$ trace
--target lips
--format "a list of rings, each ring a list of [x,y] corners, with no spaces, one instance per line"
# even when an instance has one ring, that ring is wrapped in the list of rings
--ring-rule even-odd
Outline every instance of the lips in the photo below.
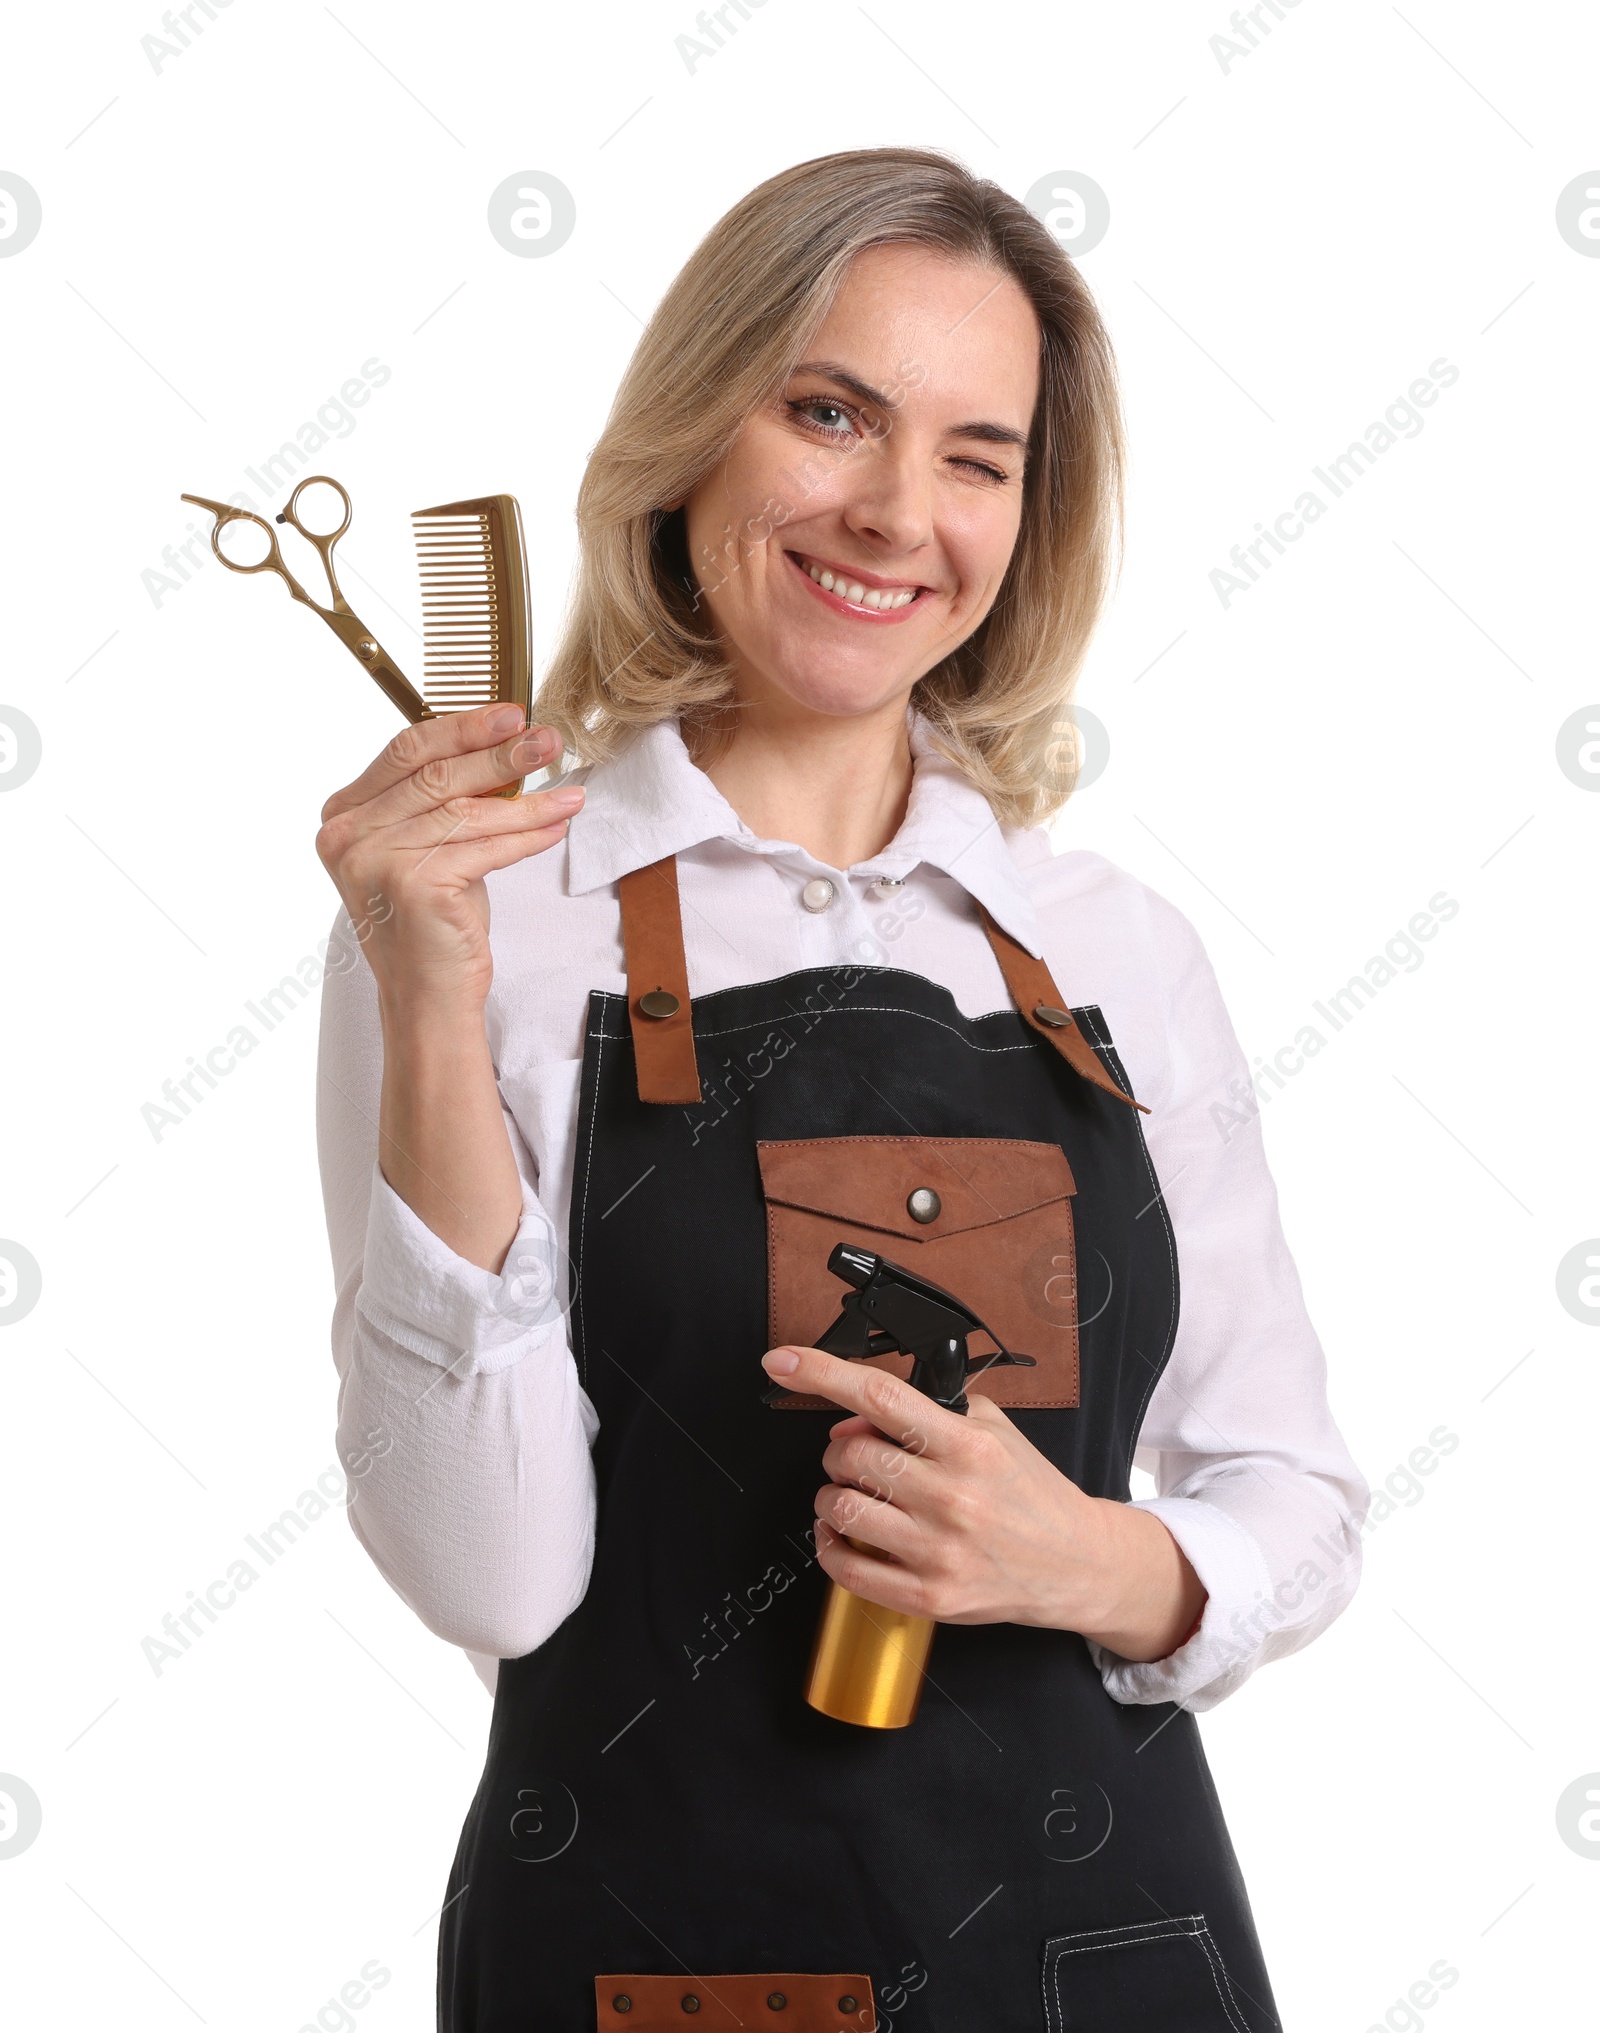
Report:
[[[928,589],[920,585],[886,579],[881,575],[835,567],[793,552],[785,553],[814,594],[836,611],[857,619],[885,621],[903,618]]]

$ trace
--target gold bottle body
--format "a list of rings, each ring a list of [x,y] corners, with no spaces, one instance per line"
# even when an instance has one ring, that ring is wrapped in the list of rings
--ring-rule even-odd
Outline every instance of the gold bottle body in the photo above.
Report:
[[[868,1602],[831,1581],[814,1642],[804,1694],[808,1705],[835,1719],[871,1728],[899,1728],[910,1724],[916,1712],[936,1622]]]

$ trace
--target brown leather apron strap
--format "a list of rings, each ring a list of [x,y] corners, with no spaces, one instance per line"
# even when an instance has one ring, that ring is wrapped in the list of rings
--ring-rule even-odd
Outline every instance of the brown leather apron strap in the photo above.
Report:
[[[703,1099],[693,1033],[675,855],[621,877],[619,891],[631,1027],[641,1101],[690,1106]],[[1050,1043],[1080,1075],[1109,1094],[1148,1114],[1148,1108],[1126,1093],[1107,1071],[1068,1009],[1047,966],[1003,931],[980,905],[982,925],[1014,1003],[1026,1022]]]
[[[1043,959],[1036,959],[995,923],[980,905],[983,927],[1015,1004],[1026,1022],[1050,1043],[1080,1075],[1109,1094],[1148,1114],[1149,1109],[1123,1090],[1106,1069],[1071,1014]]]
[[[679,2033],[688,2023],[705,2029],[705,2033],[734,2033],[734,2029],[773,2029],[773,2033],[872,2033],[878,2024],[869,1976],[863,1975],[774,1972],[707,1976],[618,1974],[595,1977],[596,2014],[599,2033]]]
[[[641,1101],[668,1104],[695,1104],[703,1099],[693,1034],[675,856],[671,856],[620,878],[619,889],[630,1020]]]

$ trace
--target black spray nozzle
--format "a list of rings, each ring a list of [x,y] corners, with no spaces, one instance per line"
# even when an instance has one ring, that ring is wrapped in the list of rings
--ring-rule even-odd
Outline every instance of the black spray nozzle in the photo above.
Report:
[[[883,1260],[868,1251],[852,1245],[841,1243],[834,1248],[828,1260],[828,1269],[832,1274],[858,1289],[866,1285],[877,1267]]]
[[[825,1352],[854,1360],[891,1353],[909,1354],[913,1360],[910,1384],[947,1409],[964,1414],[968,1408],[964,1385],[968,1378],[993,1366],[1034,1366],[1034,1358],[1008,1351],[976,1313],[948,1291],[889,1260],[852,1244],[841,1243],[829,1254],[828,1270],[853,1288],[844,1297],[838,1319],[816,1345]],[[972,1332],[982,1332],[996,1343],[997,1353],[980,1359],[969,1356],[967,1341]],[[782,1386],[768,1393],[768,1397],[782,1396]]]

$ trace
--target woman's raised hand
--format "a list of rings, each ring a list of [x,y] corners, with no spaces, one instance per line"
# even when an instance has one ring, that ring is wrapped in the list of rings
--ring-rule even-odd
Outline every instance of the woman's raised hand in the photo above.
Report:
[[[514,799],[490,796],[498,787],[557,761],[562,739],[549,727],[525,728],[522,708],[503,704],[429,719],[403,729],[355,781],[333,794],[324,806],[316,847],[358,932],[385,1004],[430,1002],[482,1007],[492,979],[486,874],[554,846],[584,798],[581,787],[559,785]]]

